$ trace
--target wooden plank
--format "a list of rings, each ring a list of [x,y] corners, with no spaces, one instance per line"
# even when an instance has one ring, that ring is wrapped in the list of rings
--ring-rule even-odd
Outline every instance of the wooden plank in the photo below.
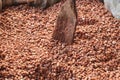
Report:
[[[75,4],[75,0],[67,0],[63,5],[58,16],[55,28],[54,27],[53,36],[52,34],[53,39],[54,39],[67,44],[72,44],[73,43],[74,35],[76,28],[77,18],[77,14]]]

